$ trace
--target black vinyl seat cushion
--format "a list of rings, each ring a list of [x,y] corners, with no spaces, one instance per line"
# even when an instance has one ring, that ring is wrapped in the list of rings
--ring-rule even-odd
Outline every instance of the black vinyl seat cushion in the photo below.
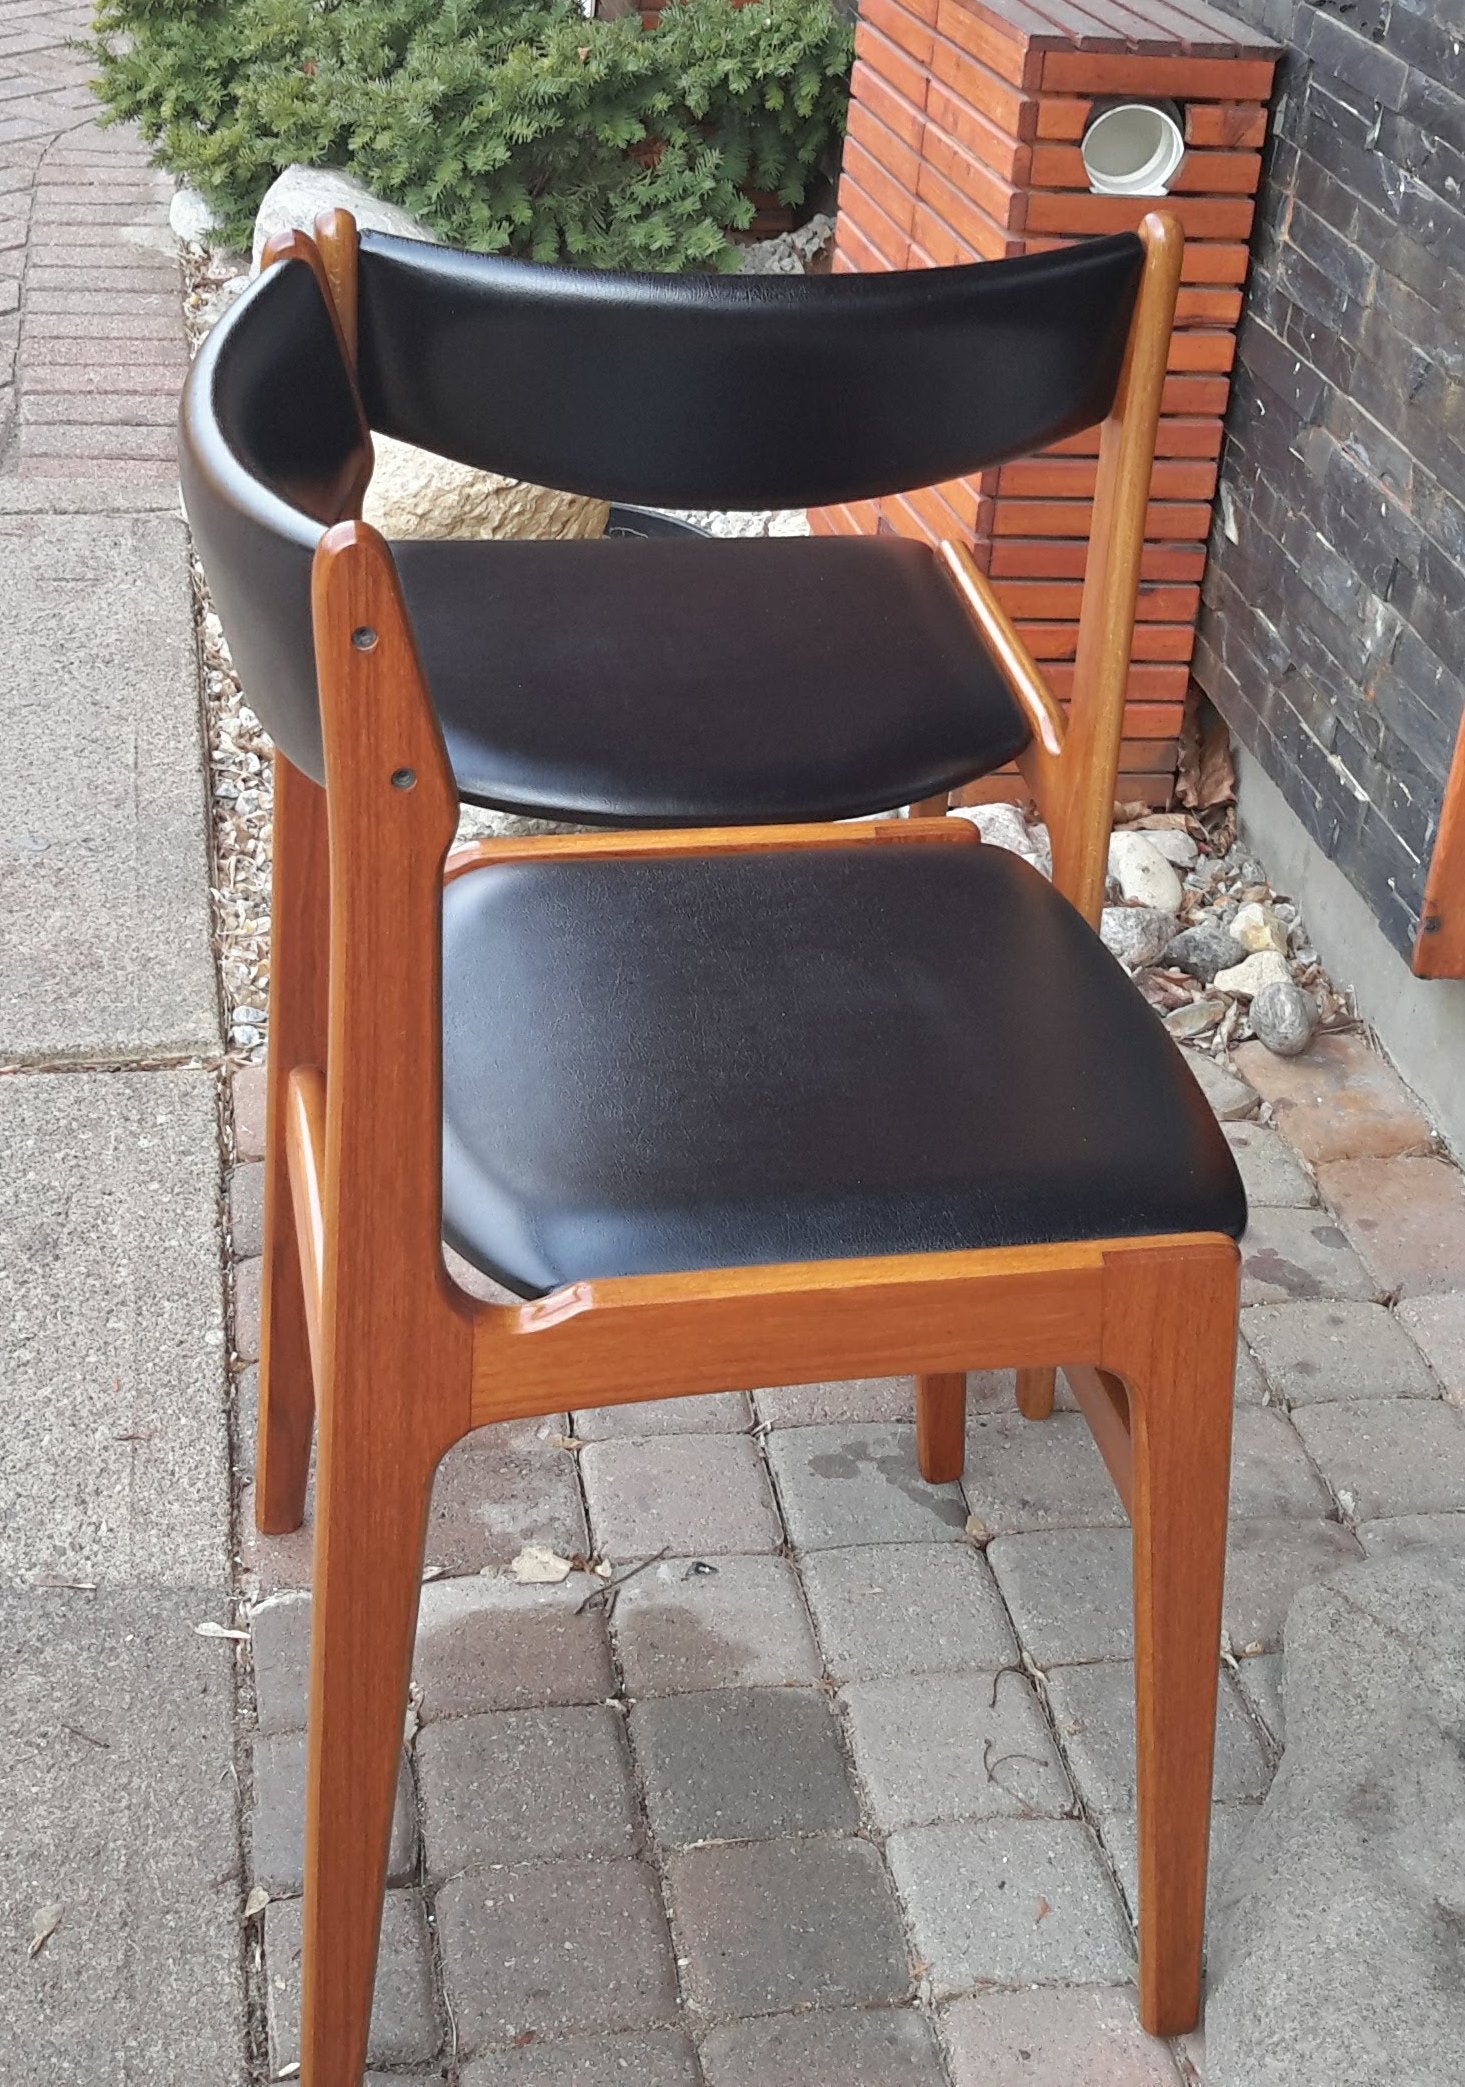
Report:
[[[576,1280],[670,1271],[1196,1231],[1243,1232],[1247,1208],[1231,1152],[1179,1051],[1098,939],[1034,869],[997,848],[911,845],[669,859],[523,863],[489,867],[453,882],[444,894],[444,1228],[447,1241],[477,1267],[528,1297]]]
[[[1004,765],[1028,742],[1027,723],[930,549],[901,539],[728,539],[668,538],[557,542],[398,541],[393,547],[414,630],[461,794],[479,805],[591,824],[654,825],[829,818],[885,809],[951,788]]]

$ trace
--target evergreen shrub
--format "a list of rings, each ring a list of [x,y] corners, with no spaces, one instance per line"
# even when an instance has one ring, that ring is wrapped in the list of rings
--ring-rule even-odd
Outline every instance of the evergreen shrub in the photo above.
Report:
[[[680,0],[648,31],[635,13],[614,21],[587,20],[573,0],[98,0],[91,50],[110,117],[137,121],[160,162],[203,193],[232,242],[247,244],[252,218],[268,185],[288,164],[339,165],[461,247],[609,268],[676,269],[735,266],[730,232],[752,222],[751,188],[797,205],[842,123],[852,54],[850,30],[828,0]]]

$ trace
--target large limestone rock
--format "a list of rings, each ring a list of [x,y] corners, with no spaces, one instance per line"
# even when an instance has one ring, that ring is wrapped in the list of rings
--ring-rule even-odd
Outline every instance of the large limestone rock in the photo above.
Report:
[[[298,164],[288,167],[268,189],[258,209],[254,230],[251,273],[258,273],[265,243],[278,231],[311,229],[318,214],[333,207],[351,211],[359,229],[371,229],[440,244],[439,236],[405,210],[379,198],[350,174],[335,168],[310,168]]]
[[[373,436],[376,463],[363,511],[364,519],[390,538],[584,538],[604,535],[609,513],[608,503],[480,471],[386,436]]]
[[[1285,1631],[1286,1754],[1263,1809],[1220,1884],[1211,1924],[1205,2067],[1208,2087],[1436,2087],[1465,2079],[1465,1558],[1417,1551],[1350,1569],[1297,1595]]]

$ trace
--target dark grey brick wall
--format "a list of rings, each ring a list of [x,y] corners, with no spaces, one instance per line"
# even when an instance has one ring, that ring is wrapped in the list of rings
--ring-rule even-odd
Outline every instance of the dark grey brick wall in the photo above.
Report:
[[[1369,903],[1390,941],[1407,954],[1417,931],[1424,879],[1465,695],[1465,0],[1226,0],[1232,11],[1286,43],[1230,420],[1195,675],[1325,850]]]

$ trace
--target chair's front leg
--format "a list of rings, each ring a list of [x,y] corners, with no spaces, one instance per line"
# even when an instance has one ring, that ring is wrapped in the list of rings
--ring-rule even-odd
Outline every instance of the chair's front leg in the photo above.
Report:
[[[339,1400],[323,1385],[318,1471],[309,1717],[302,2005],[301,2087],[360,2087],[365,2069],[393,1810],[400,1765],[434,1463],[413,1431],[393,1424],[406,1402],[403,1380],[415,1366],[398,1352],[365,1359],[357,1352],[337,1355],[336,1385],[349,1373],[349,1383]]]
[[[298,1066],[326,1066],[327,1034],[329,875],[325,792],[278,752],[274,762],[272,931],[256,1521],[262,1533],[279,1534],[298,1528],[303,1519],[315,1404],[305,1302],[288,1171],[286,1129],[290,1073]]]
[[[1139,1874],[1140,2013],[1152,2035],[1179,2035],[1195,2027],[1199,2014],[1229,1481],[1239,1257],[1227,1242],[1181,1259],[1160,1254],[1130,1269],[1122,1311],[1123,1372],[1129,1388],[1133,1449],[1133,1537]]]

